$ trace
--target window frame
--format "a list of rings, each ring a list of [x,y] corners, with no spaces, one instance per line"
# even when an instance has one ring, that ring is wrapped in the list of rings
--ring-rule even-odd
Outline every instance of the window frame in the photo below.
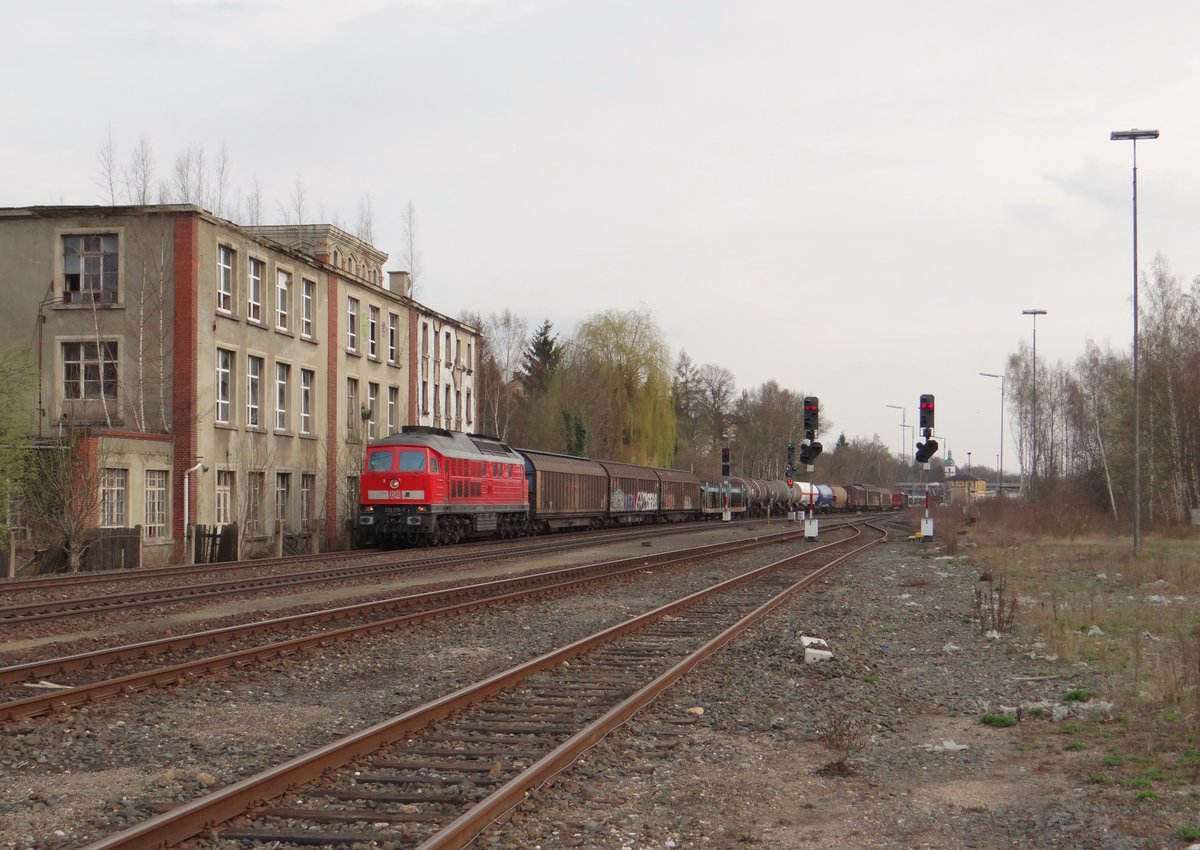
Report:
[[[263,427],[261,414],[262,400],[262,388],[263,374],[265,370],[265,357],[247,354],[246,358],[247,362],[246,411],[246,427],[258,429]]]
[[[216,311],[224,315],[233,315],[233,307],[235,291],[237,252],[230,246],[223,243],[218,243],[218,261],[217,296]]]
[[[86,401],[117,400],[119,396],[120,378],[120,350],[119,339],[67,339],[60,341],[59,351],[62,359],[62,385],[63,399],[69,401]],[[95,387],[95,394],[89,394],[89,383]],[[72,386],[77,394],[71,394]],[[93,375],[89,380],[89,371]]]
[[[248,263],[247,310],[247,320],[260,325],[264,324],[262,316],[263,300],[263,292],[262,288],[267,266],[266,261],[253,257],[249,257]]]
[[[121,257],[122,233],[111,228],[87,231],[64,232],[59,235],[59,254],[62,265],[62,303],[68,305],[115,305],[120,303],[121,281]],[[88,240],[100,240],[100,248],[88,248]],[[88,270],[88,264],[99,260],[99,270]],[[111,239],[114,246],[111,251],[106,250],[105,241]],[[78,269],[72,271],[73,259],[77,260]],[[111,257],[112,269],[105,267]],[[69,243],[79,243],[69,251]]]
[[[379,355],[379,332],[381,311],[379,307],[372,305],[368,305],[368,356],[377,359]]]
[[[316,384],[316,375],[315,370],[300,368],[300,398],[299,403],[300,425],[300,434],[307,436],[312,434],[312,400],[314,388]]]
[[[128,487],[129,469],[121,467],[105,467],[101,469],[100,494],[99,528],[125,528],[128,514]]]
[[[347,301],[347,330],[346,347],[348,352],[358,353],[357,326],[359,305],[360,301],[356,298],[348,296]]]
[[[235,387],[233,377],[233,373],[236,363],[236,354],[233,350],[217,347],[216,353],[215,410],[215,423],[225,425],[233,425],[232,408]],[[223,354],[227,359],[227,363],[223,365],[222,359]]]
[[[276,314],[275,329],[282,332],[290,333],[290,306],[293,275],[289,270],[277,268],[276,293]]]
[[[169,471],[160,469],[146,469],[144,481],[144,537],[155,539],[166,538]]]
[[[275,390],[275,414],[274,423],[276,431],[288,431],[288,415],[291,363],[276,360]]]
[[[301,325],[300,332],[302,337],[312,339],[314,321],[313,308],[315,301],[316,282],[302,277],[301,296]]]

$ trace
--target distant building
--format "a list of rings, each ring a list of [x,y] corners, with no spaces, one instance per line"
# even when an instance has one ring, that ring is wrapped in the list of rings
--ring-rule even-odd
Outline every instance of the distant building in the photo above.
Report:
[[[476,420],[475,379],[480,331],[413,301],[407,272],[384,274],[385,252],[329,224],[244,228],[189,204],[140,207],[0,207],[0,329],[5,340],[27,343],[40,372],[36,399],[31,399],[29,433],[49,443],[65,429],[85,426],[94,443],[104,489],[96,525],[142,525],[148,563],[182,560],[185,522],[211,524],[238,522],[250,546],[271,536],[277,519],[288,532],[316,534],[323,548],[345,546],[357,505],[357,481],[366,441],[416,423],[469,430]]]
[[[987,496],[987,484],[985,480],[976,477],[968,473],[962,473],[947,477],[944,481],[947,491],[947,497],[950,504],[966,505]]]

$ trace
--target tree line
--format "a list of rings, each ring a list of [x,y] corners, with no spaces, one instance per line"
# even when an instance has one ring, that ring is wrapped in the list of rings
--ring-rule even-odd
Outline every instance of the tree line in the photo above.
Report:
[[[1032,471],[1036,459],[1039,499],[1076,499],[1106,513],[1122,526],[1131,519],[1133,502],[1134,400],[1131,344],[1125,351],[1090,343],[1074,363],[1036,364],[1036,411],[1032,352],[1024,346],[1009,357],[1005,376],[1013,392],[1009,416],[1022,470]],[[1191,508],[1200,507],[1200,276],[1186,286],[1160,254],[1140,281],[1138,365],[1139,376],[1142,513],[1151,524],[1172,525],[1189,522]]]
[[[467,315],[463,320],[484,330],[477,387],[481,429],[513,445],[640,464],[689,470],[709,480],[720,477],[720,449],[730,448],[732,475],[777,480],[786,476],[788,442],[798,447],[803,437],[803,391],[782,387],[775,381],[739,390],[733,372],[717,364],[697,364],[685,350],[672,358],[665,336],[649,311],[607,311],[588,318],[571,335],[563,336],[546,319],[531,332],[526,319],[507,310],[487,316]],[[820,458],[816,480],[891,484],[913,476],[912,465],[890,453],[878,437],[851,440],[841,433]],[[835,434],[833,417],[827,411],[822,414],[821,433]]]

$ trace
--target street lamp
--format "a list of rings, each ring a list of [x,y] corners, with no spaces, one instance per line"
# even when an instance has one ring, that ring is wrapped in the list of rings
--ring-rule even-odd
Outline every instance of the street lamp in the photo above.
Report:
[[[1037,381],[1036,320],[1038,315],[1045,315],[1047,311],[1034,308],[1022,310],[1022,314],[1032,316],[1033,320],[1032,351],[1033,360],[1032,383],[1032,443],[1031,447],[1032,467],[1030,482],[1030,501],[1036,501],[1037,491],[1038,434],[1037,429]]]
[[[902,458],[906,456],[905,447],[906,407],[889,404],[884,405],[889,408],[901,410],[902,414],[902,423],[901,427],[902,431],[902,446],[900,454]]]
[[[1003,490],[1003,454],[1004,432],[1004,411],[1005,389],[1005,376],[1001,374],[979,372],[979,375],[994,378],[998,378],[1001,382],[1000,423],[1000,449],[998,461],[998,474],[997,495],[999,496]]]
[[[1151,140],[1159,138],[1159,131],[1134,129],[1126,131],[1112,131],[1109,140],[1131,141],[1133,152],[1132,187],[1133,231],[1133,352],[1132,356],[1133,374],[1134,418],[1134,467],[1133,471],[1134,483],[1133,514],[1133,553],[1136,557],[1140,552],[1140,400],[1138,374],[1139,311],[1138,306],[1138,253],[1136,145],[1138,140]]]

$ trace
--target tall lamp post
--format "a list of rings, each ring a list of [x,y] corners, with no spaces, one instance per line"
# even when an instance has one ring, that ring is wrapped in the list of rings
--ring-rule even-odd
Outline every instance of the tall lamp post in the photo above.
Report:
[[[998,472],[997,497],[1003,492],[1003,453],[1004,431],[1004,411],[1005,389],[1005,376],[1000,374],[980,372],[979,375],[999,379],[1001,383],[1000,416],[1000,449],[998,461]]]
[[[1133,468],[1134,486],[1133,511],[1133,553],[1136,557],[1140,552],[1140,402],[1138,374],[1139,311],[1138,304],[1138,249],[1136,145],[1138,140],[1151,140],[1159,138],[1159,131],[1134,129],[1126,131],[1112,131],[1109,140],[1132,141],[1133,158],[1132,181],[1133,281],[1133,351],[1132,356],[1134,412]]]
[[[902,414],[902,422],[901,426],[902,432],[902,445],[900,454],[902,458],[906,456],[905,447],[905,438],[906,418],[906,407],[889,404],[884,405],[889,408],[901,410]]]
[[[1033,316],[1032,344],[1033,368],[1032,373],[1032,439],[1031,443],[1032,465],[1030,484],[1030,501],[1036,501],[1037,495],[1038,434],[1037,377],[1036,322],[1037,316],[1047,314],[1045,310],[1033,308],[1023,310],[1021,314]]]

